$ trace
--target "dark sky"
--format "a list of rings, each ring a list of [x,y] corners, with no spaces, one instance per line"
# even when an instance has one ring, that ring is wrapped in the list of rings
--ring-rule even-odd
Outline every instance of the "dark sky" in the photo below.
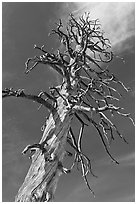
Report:
[[[57,3],[59,2],[49,3],[3,3],[3,37],[3,88],[8,87],[12,87],[15,89],[24,88],[26,93],[32,93],[37,94],[42,90],[48,90],[48,86],[57,85],[60,80],[56,73],[46,66],[39,66],[28,75],[24,75],[24,64],[28,57],[33,57],[37,53],[33,48],[34,44],[41,45],[45,44],[47,50],[57,49],[59,46],[56,36],[48,37],[48,34],[55,25],[56,19],[63,18],[65,22],[69,13],[73,11],[76,16],[80,15],[86,11],[91,11],[93,18],[100,19],[107,36],[111,39],[113,48],[116,55],[121,57],[115,57],[113,61],[110,65],[110,70],[118,76],[126,85],[131,87],[132,91],[127,94],[122,90],[123,98],[120,104],[134,117],[135,77],[134,26],[134,3]],[[117,124],[119,129],[129,142],[127,146],[116,134],[116,139],[111,147],[111,151],[115,157],[119,160],[120,165],[113,164],[105,152],[97,134],[91,126],[85,130],[85,137],[83,143],[83,150],[91,159],[94,171],[98,178],[96,179],[89,175],[89,181],[96,195],[95,199],[90,194],[81,177],[80,173],[75,170],[69,175],[61,177],[58,186],[55,197],[56,202],[62,201],[67,202],[78,202],[83,201],[101,202],[134,201],[134,128],[128,119],[118,117],[112,120]],[[13,201],[16,194],[24,179],[30,165],[30,161],[27,156],[22,157],[21,153],[25,146],[39,141],[42,135],[40,129],[48,112],[43,108],[37,111],[39,105],[27,100],[12,98],[7,98],[3,103],[3,166],[3,201]],[[125,63],[119,58],[124,57]],[[76,129],[76,124],[73,124],[74,129]]]

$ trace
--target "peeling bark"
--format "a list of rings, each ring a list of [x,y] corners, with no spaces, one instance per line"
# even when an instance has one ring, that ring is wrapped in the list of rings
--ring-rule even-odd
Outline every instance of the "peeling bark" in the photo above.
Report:
[[[58,50],[57,54],[53,53],[48,53],[43,47],[33,46],[43,53],[43,55],[28,59],[26,63],[25,72],[28,73],[32,70],[39,64],[50,65],[62,78],[62,83],[58,86],[50,88],[50,94],[44,91],[41,92],[38,96],[29,94],[25,94],[23,90],[15,91],[11,88],[3,90],[3,98],[6,98],[10,96],[25,98],[39,103],[45,107],[51,112],[44,126],[44,130],[42,138],[38,144],[29,145],[23,150],[24,155],[27,151],[36,152],[31,156],[32,162],[30,168],[26,177],[16,196],[15,201],[20,202],[36,202],[53,201],[55,192],[59,178],[64,173],[70,173],[74,166],[80,164],[80,168],[82,176],[90,192],[95,195],[88,182],[87,175],[90,172],[94,177],[90,160],[82,151],[82,147],[81,145],[83,138],[84,127],[90,124],[95,128],[99,136],[107,154],[114,163],[119,164],[117,160],[112,156],[109,150],[110,141],[115,139],[113,132],[117,133],[122,140],[127,143],[126,139],[121,134],[116,126],[107,115],[106,112],[110,112],[111,117],[115,113],[130,119],[133,124],[135,124],[130,114],[121,112],[122,108],[120,106],[116,107],[113,102],[115,100],[119,101],[122,96],[117,89],[113,88],[113,83],[122,86],[127,93],[130,90],[106,68],[103,69],[100,63],[108,63],[113,59],[113,55],[110,43],[108,39],[104,37],[104,32],[101,31],[98,19],[94,20],[89,20],[89,12],[84,15],[77,20],[71,15],[66,29],[67,33],[63,32],[63,25],[61,19],[57,25],[57,29],[53,31],[59,38],[64,47],[65,52]],[[63,168],[63,160],[66,153],[66,142],[74,149],[75,153],[70,169]],[[77,118],[81,125],[77,141],[71,126],[71,122],[74,116]],[[96,114],[98,119],[93,118]],[[66,57],[69,59],[66,62]],[[116,98],[115,94],[119,95]]]
[[[15,201],[20,202],[36,202],[53,201],[54,195],[60,175],[61,176],[63,172],[63,166],[62,164],[65,153],[66,153],[65,148],[69,129],[72,118],[72,110],[68,109],[68,108],[65,104],[64,106],[64,101],[60,96],[58,99],[58,107],[57,112],[53,114],[51,113],[48,120],[46,122],[46,127],[43,134],[42,138],[39,144],[43,144],[44,143],[45,152],[43,152],[43,155],[41,149],[37,149],[35,153],[32,157],[32,163],[29,170],[27,175],[23,184],[19,190],[18,194],[15,199]]]

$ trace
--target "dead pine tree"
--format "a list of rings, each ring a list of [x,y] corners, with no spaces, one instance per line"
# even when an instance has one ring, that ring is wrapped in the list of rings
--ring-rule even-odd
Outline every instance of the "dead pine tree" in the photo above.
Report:
[[[63,48],[59,49],[52,53],[47,52],[44,46],[40,47],[35,44],[34,48],[43,54],[30,58],[25,62],[26,67],[25,72],[27,74],[37,67],[38,64],[43,64],[48,65],[62,77],[62,83],[58,86],[49,88],[49,94],[45,91],[40,92],[38,95],[27,94],[22,90],[18,90],[16,91],[11,88],[5,88],[2,92],[4,98],[11,96],[17,97],[21,97],[25,99],[29,99],[38,103],[50,111],[49,117],[43,127],[43,136],[38,144],[29,145],[24,149],[23,154],[30,151],[32,163],[24,181],[18,192],[15,201],[20,202],[34,202],[53,201],[55,192],[59,178],[63,174],[71,173],[74,167],[80,165],[80,171],[85,182],[91,193],[94,195],[94,193],[88,182],[87,175],[90,172],[94,177],[90,160],[83,152],[81,146],[83,138],[84,127],[90,124],[96,129],[106,152],[112,161],[118,165],[118,161],[111,155],[109,148],[110,144],[115,138],[115,133],[125,142],[127,142],[111,119],[107,115],[108,111],[112,117],[116,114],[129,118],[134,125],[134,122],[129,113],[124,113],[123,108],[115,105],[122,97],[118,90],[112,85],[117,84],[117,87],[121,86],[128,92],[129,90],[115,75],[108,70],[108,63],[112,61],[113,57],[113,53],[111,49],[111,45],[109,39],[104,37],[104,33],[101,28],[99,20],[90,20],[90,13],[86,13],[77,19],[71,13],[67,25],[64,27],[61,19],[57,24],[56,29],[52,30],[52,34],[57,35]],[[70,124],[75,116],[81,125],[79,132],[77,138]],[[68,168],[63,167],[63,160],[65,156],[72,156],[72,165]],[[66,150],[66,145],[70,145],[75,154],[73,155]]]

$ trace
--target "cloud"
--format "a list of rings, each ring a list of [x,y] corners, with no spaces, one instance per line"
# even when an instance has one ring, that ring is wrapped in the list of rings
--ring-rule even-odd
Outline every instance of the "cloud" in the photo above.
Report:
[[[98,179],[94,178],[88,177],[89,183],[94,191],[95,193],[95,198],[91,195],[85,183],[81,181],[73,191],[72,190],[70,194],[66,199],[66,201],[73,202],[77,201],[78,202],[89,202],[87,201],[96,202],[133,202],[135,198],[134,197],[134,152],[132,152],[127,155],[124,155],[119,158],[120,164],[121,165],[109,165],[104,162],[103,162],[98,166],[96,170],[98,173]]]
[[[122,155],[119,159],[119,161],[122,165],[133,166],[135,165],[135,153],[133,152],[130,153],[125,155]]]
[[[134,3],[126,2],[118,3],[120,2],[97,2],[99,3],[91,2],[66,2],[61,4],[60,10],[58,12],[58,18],[62,18],[64,26],[68,21],[69,16],[69,13],[73,13],[75,16],[77,18],[82,15],[86,12],[90,12],[91,19],[99,19],[102,25],[102,28],[105,32],[105,36],[110,39],[112,45],[112,49],[115,54],[118,54],[123,52],[126,51],[134,52],[134,39],[135,33],[134,20],[135,22],[134,15],[135,5]],[[59,85],[60,82],[61,84],[61,78],[57,75],[56,79]],[[62,43],[58,48],[58,49],[62,50]],[[65,26],[64,27],[65,30]]]
[[[88,180],[91,187],[95,193],[95,198],[90,194],[88,189],[85,183],[82,180],[77,186],[70,194],[66,199],[66,201],[79,201],[83,202],[86,201],[87,203],[89,198],[89,201],[98,202],[108,202],[106,201],[113,202],[129,202],[134,201],[134,167],[135,163],[134,158],[135,160],[135,155],[133,151],[126,154],[119,156],[118,160],[120,163],[120,165],[116,165],[108,164],[108,160],[107,160],[103,158],[102,160],[98,161],[99,165],[96,165],[96,173],[98,177],[97,179],[90,176],[88,176]]]
[[[73,4],[73,9],[72,6],[68,6],[68,3],[62,8],[70,10],[71,9],[75,16],[79,16],[83,14],[84,14],[85,11],[90,12],[92,20],[93,19],[99,18],[101,22],[103,30],[105,31],[106,35],[110,40],[112,44],[113,48],[116,52],[122,52],[126,50],[131,51],[134,45],[134,44],[133,40],[130,40],[134,37],[135,33],[135,28],[134,24],[135,20],[134,15],[135,6],[134,2],[130,3],[131,2],[100,2],[96,3],[90,2],[76,2],[72,3],[71,1],[71,4]]]
[[[132,166],[132,168],[135,164],[135,153],[134,152],[130,152],[127,154],[122,155],[118,157],[117,156],[117,161],[121,164],[119,165],[120,167],[129,166],[127,167]],[[109,162],[107,158],[103,158],[99,160],[98,163],[97,167],[100,168],[102,168],[104,166],[108,166],[109,164]]]

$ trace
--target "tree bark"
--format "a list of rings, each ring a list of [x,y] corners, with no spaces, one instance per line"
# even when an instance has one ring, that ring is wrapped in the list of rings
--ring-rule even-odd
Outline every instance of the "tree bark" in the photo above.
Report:
[[[45,141],[45,147],[47,144],[48,148],[42,155],[42,151],[38,148],[35,153],[32,157],[32,163],[29,170],[24,182],[19,190],[17,195],[15,199],[16,202],[35,202],[52,201],[54,196],[53,196],[55,192],[59,178],[62,174],[64,172],[62,163],[66,152],[65,149],[68,131],[70,127],[70,123],[72,119],[72,115],[71,110],[70,111],[65,103],[64,105],[64,100],[60,97],[59,97],[57,102],[58,104],[58,108],[56,112],[57,113],[51,113],[48,120],[46,122],[46,127],[43,134],[40,144],[44,143]]]
[[[25,94],[22,90],[13,91],[12,88],[3,90],[3,98],[10,96],[20,97],[32,100],[39,103],[47,108],[51,112],[44,128],[44,132],[42,138],[38,144],[28,145],[23,152],[24,154],[29,150],[35,150],[35,153],[31,156],[32,160],[32,163],[24,182],[18,192],[15,201],[20,202],[34,202],[53,201],[53,199],[59,178],[63,173],[67,174],[76,164],[80,164],[82,176],[88,188],[93,195],[94,193],[89,184],[86,176],[89,172],[93,174],[89,158],[82,152],[81,144],[84,127],[86,125],[85,121],[92,125],[96,130],[98,134],[106,152],[112,161],[118,164],[118,162],[111,154],[109,150],[111,141],[114,140],[114,132],[125,142],[127,142],[123,135],[118,130],[116,125],[111,120],[111,116],[114,116],[114,113],[130,119],[133,124],[135,124],[130,114],[121,112],[123,108],[114,106],[116,100],[119,101],[122,96],[117,89],[112,85],[115,83],[121,86],[128,92],[130,90],[106,68],[102,69],[101,63],[109,63],[113,58],[113,53],[111,50],[111,45],[108,39],[104,37],[104,32],[102,32],[98,19],[94,20],[89,20],[89,12],[78,19],[77,21],[71,13],[68,26],[66,29],[67,33],[63,31],[63,25],[61,20],[60,20],[56,30],[52,30],[59,38],[65,47],[65,51],[58,50],[57,54],[49,53],[43,47],[34,46],[34,48],[42,51],[43,55],[29,58],[25,64],[26,66],[26,73],[28,73],[32,70],[39,64],[49,64],[56,72],[62,76],[62,84],[53,88],[51,95],[45,92],[41,92],[38,96]],[[74,150],[75,154],[72,166],[68,169],[64,168],[62,163],[66,152],[65,147],[67,141]],[[78,134],[78,139],[76,139],[71,127],[71,121],[75,115],[81,124],[82,125]],[[43,95],[48,98],[42,98]],[[53,101],[50,104],[48,100]],[[109,111],[110,117],[107,116]],[[94,119],[94,115],[98,115]]]

